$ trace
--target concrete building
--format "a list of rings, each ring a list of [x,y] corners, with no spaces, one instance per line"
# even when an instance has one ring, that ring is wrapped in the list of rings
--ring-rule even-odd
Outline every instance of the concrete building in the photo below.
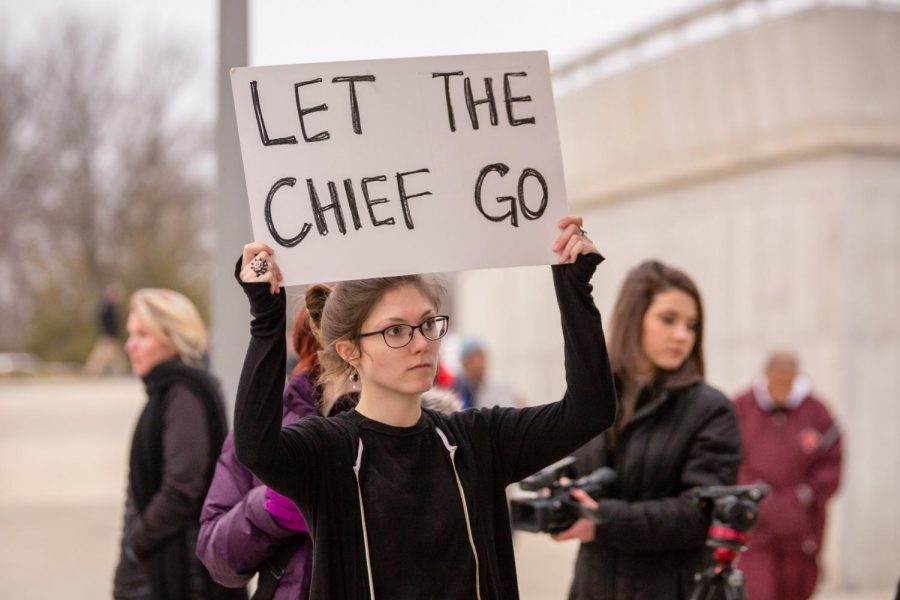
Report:
[[[594,279],[596,301],[607,318],[624,272],[642,260],[655,257],[689,271],[699,283],[707,310],[706,347],[709,381],[730,395],[747,385],[773,345],[795,347],[818,391],[828,400],[844,429],[846,450],[843,487],[832,507],[825,561],[828,587],[848,589],[895,585],[900,571],[900,478],[900,235],[900,5],[884,3],[730,1],[709,4],[594,52],[556,71],[557,110],[570,204],[607,258]],[[479,335],[500,359],[491,364],[496,376],[514,384],[534,404],[557,399],[564,386],[560,356],[561,338],[548,268],[467,272],[456,277],[455,331]]]

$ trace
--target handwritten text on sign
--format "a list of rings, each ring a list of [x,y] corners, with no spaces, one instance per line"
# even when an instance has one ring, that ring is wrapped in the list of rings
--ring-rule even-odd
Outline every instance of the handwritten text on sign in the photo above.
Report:
[[[550,247],[557,233],[555,222],[568,211],[546,52],[513,53],[239,68],[232,69],[231,78],[255,240],[269,243],[275,250],[287,285],[398,274],[551,263],[555,259]]]

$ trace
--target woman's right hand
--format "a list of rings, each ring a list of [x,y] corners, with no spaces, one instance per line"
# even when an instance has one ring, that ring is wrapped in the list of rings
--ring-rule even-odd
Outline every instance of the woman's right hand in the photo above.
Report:
[[[273,258],[274,252],[268,245],[258,242],[254,242],[244,246],[240,274],[240,281],[248,283],[269,283],[270,293],[275,294],[279,293],[280,284],[283,278],[279,267]]]
[[[587,237],[586,232],[582,227],[583,219],[579,216],[569,215],[559,220],[556,226],[561,230],[552,248],[557,254],[559,264],[568,264],[575,263],[580,254],[600,254],[593,242]]]

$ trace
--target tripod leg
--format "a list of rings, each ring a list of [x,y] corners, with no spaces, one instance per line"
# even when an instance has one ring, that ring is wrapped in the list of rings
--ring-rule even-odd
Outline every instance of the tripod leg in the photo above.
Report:
[[[742,570],[734,568],[723,573],[724,591],[725,600],[745,600],[744,576]]]
[[[712,569],[707,569],[697,578],[697,582],[689,600],[723,600],[723,591],[722,593],[723,583],[719,574]]]
[[[725,592],[725,600],[744,600],[745,598],[744,592],[743,588],[738,588],[729,586],[725,586],[724,590]]]

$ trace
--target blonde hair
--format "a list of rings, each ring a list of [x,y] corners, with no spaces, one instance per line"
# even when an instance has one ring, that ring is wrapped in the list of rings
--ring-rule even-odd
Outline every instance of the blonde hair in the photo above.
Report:
[[[181,293],[169,289],[151,288],[144,288],[133,293],[130,302],[130,309],[158,339],[173,348],[185,364],[196,367],[203,366],[208,340],[206,328],[195,305]]]

